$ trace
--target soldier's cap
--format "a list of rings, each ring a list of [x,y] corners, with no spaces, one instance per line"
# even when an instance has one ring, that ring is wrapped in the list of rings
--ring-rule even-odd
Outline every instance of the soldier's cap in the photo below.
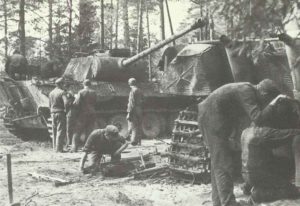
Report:
[[[89,79],[85,79],[83,82],[83,85],[86,86],[91,86],[91,81]]]
[[[117,127],[113,125],[107,125],[105,129],[105,134],[106,134],[108,138],[113,137],[115,137],[119,135],[119,131]]]
[[[60,78],[56,79],[55,83],[56,85],[61,84],[65,81],[64,80],[63,78]]]
[[[280,94],[280,91],[273,80],[267,79],[265,79],[261,81],[258,85],[258,89],[261,90],[266,93],[269,94],[276,96]]]
[[[128,80],[128,84],[131,86],[136,85],[136,79],[135,78],[131,78]]]

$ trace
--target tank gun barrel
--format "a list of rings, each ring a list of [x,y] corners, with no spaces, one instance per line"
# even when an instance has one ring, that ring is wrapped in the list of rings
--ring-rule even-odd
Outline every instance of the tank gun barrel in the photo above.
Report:
[[[185,29],[179,33],[174,35],[155,45],[154,46],[147,49],[138,54],[127,59],[123,59],[121,62],[121,68],[124,67],[125,67],[130,64],[135,62],[140,59],[161,48],[174,40],[179,38],[188,33],[191,31],[196,30],[194,29],[205,27],[203,26],[207,25],[208,21],[207,19],[198,19],[195,23],[186,29]]]

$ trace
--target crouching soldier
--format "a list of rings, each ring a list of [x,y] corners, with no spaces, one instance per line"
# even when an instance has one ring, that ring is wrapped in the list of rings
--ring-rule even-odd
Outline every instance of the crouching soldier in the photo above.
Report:
[[[242,171],[244,179],[248,185],[252,186],[250,201],[255,204],[265,202],[275,201],[281,199],[291,199],[299,197],[299,194],[296,187],[290,183],[291,178],[294,174],[294,164],[286,158],[277,156],[274,153],[274,149],[287,145],[290,152],[294,147],[294,155],[297,149],[295,147],[300,139],[300,129],[292,129],[298,127],[299,119],[297,112],[289,104],[285,99],[286,103],[279,105],[275,105],[274,113],[269,115],[269,117],[259,126],[255,125],[254,123],[248,128],[243,131],[241,139],[242,153]]]
[[[84,154],[81,160],[80,168],[83,173],[96,173],[99,169],[100,163],[103,154],[107,154],[111,155],[111,161],[120,161],[122,151],[127,148],[128,144],[124,138],[119,135],[119,131],[117,127],[112,125],[108,125],[105,129],[97,129],[92,132],[88,137],[86,142],[84,148],[83,147]],[[91,166],[84,168],[84,165],[88,155],[90,155]]]

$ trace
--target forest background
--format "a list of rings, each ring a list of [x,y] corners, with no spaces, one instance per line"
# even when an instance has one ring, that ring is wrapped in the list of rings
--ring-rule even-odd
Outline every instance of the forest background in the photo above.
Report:
[[[63,65],[67,64],[75,52],[84,52],[88,53],[96,49],[103,50],[118,48],[130,48],[132,54],[137,53],[164,39],[188,26],[200,17],[209,19],[209,23],[206,27],[197,30],[176,41],[176,44],[185,44],[205,40],[211,40],[218,39],[223,33],[233,39],[258,38],[266,38],[283,31],[283,20],[293,5],[299,2],[295,0],[40,0],[0,0],[0,62],[2,71],[6,59],[16,49],[20,50],[22,54],[26,56],[30,64],[39,65],[46,61],[47,57],[58,59]],[[156,61],[161,53],[152,54],[152,61]]]

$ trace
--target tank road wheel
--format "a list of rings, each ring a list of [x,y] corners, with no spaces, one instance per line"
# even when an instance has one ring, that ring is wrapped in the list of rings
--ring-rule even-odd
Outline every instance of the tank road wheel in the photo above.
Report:
[[[142,126],[143,132],[146,138],[155,138],[162,134],[164,131],[166,126],[166,122],[164,118],[160,115],[158,114],[146,113],[143,117]]]
[[[99,117],[97,117],[95,125],[96,130],[97,129],[102,129],[106,127],[107,123],[106,119]]]
[[[128,124],[126,119],[126,115],[124,114],[116,114],[118,115],[113,115],[110,119],[109,123],[114,125],[118,127],[120,131],[120,134],[124,137],[126,138],[128,135]]]

